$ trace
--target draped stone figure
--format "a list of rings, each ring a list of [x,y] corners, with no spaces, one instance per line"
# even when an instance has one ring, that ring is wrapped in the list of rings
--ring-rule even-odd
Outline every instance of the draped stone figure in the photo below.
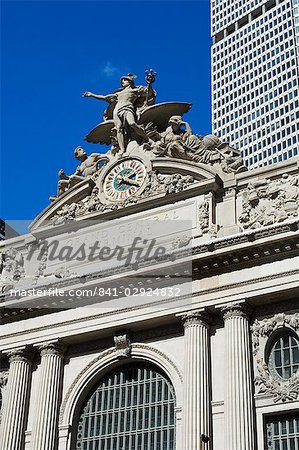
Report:
[[[151,85],[155,78],[153,74],[147,76],[148,83],[147,87],[141,86],[136,86],[134,81],[135,75],[129,73],[129,75],[121,77],[121,87],[112,94],[104,95],[100,95],[90,92],[86,92],[82,95],[85,97],[90,97],[108,102],[112,106],[113,104],[113,118],[117,141],[121,155],[125,152],[128,142],[134,138],[140,143],[148,143],[150,140],[145,131],[143,126],[137,123],[137,108],[141,109],[144,107],[154,103],[155,99],[155,93]]]

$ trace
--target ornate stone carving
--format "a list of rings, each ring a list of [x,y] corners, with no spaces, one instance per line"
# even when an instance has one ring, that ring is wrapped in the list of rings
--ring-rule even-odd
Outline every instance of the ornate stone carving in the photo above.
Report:
[[[112,143],[111,154],[121,156],[126,152],[129,142],[134,140],[156,156],[162,156],[182,159],[207,164],[217,164],[222,171],[227,173],[247,170],[244,165],[239,151],[230,147],[227,143],[222,143],[218,137],[212,135],[202,136],[193,134],[190,125],[182,119],[182,115],[190,109],[191,105],[186,103],[171,102],[154,105],[157,96],[151,85],[157,76],[151,69],[146,76],[147,86],[135,86],[135,75],[131,74],[121,77],[121,87],[111,94],[105,95],[98,95],[87,91],[82,95],[106,102],[110,105],[104,113],[104,121],[91,131],[85,138],[88,142],[107,144]]]
[[[72,204],[67,204],[63,205],[61,209],[50,219],[50,222],[54,225],[62,225],[73,220],[74,220],[78,206],[78,204],[74,203],[70,203]]]
[[[238,151],[232,148],[226,143],[222,143],[218,137],[213,135],[202,136],[193,134],[190,126],[188,122],[183,121],[182,116],[175,115],[170,117],[166,131],[161,133],[157,140],[152,147],[152,151],[159,156],[166,156],[193,161],[199,163],[214,164],[222,161],[221,166],[222,170],[227,173],[247,170],[243,164],[243,161]]]
[[[76,274],[71,272],[65,267],[61,267],[57,269],[54,274],[56,278],[68,278]]]
[[[281,382],[273,378],[271,375],[267,365],[260,358],[257,362],[257,366],[258,374],[255,378],[255,385],[258,393],[262,394],[271,395],[275,403],[279,402],[292,401],[297,399],[299,394],[299,374],[295,374],[288,381]]]
[[[182,248],[188,246],[192,239],[192,237],[185,235],[184,236],[177,238],[174,241],[173,239],[172,246],[175,250],[176,249]]]
[[[40,251],[39,256],[40,254],[39,264],[37,269],[35,273],[35,278],[39,278],[39,277],[43,276],[45,270],[47,266],[48,252],[48,248],[47,246],[44,242],[38,247]]]
[[[189,187],[194,181],[193,177],[189,176],[190,175],[184,176],[180,174],[173,174],[171,175],[166,175],[168,176],[160,175],[158,176],[158,180],[161,185],[163,185],[166,193],[167,194],[177,193],[182,191]]]
[[[130,356],[131,352],[131,343],[127,333],[116,335],[114,337],[115,348],[117,353],[117,357],[120,358],[125,358]]]
[[[231,304],[233,305],[228,305],[223,307],[221,310],[223,317],[224,321],[232,319],[236,317],[243,317],[247,319],[248,320],[249,319],[251,310],[249,306],[245,304]]]
[[[298,216],[299,204],[299,175],[284,174],[280,179],[275,180],[263,179],[254,181],[248,184],[247,190],[243,194],[242,212],[239,218],[239,223],[243,229],[253,228],[258,228],[276,223],[282,222],[290,218],[294,218]]]
[[[210,204],[208,200],[206,200],[199,205],[198,210],[199,229],[198,232],[199,236],[201,236],[205,234],[208,234],[212,236],[216,236],[217,234],[217,227],[215,224],[211,224],[210,221]]]
[[[54,225],[61,225],[74,220],[75,218],[98,212],[105,213],[128,207],[152,195],[161,194],[171,194],[180,192],[186,189],[195,182],[194,178],[190,176],[184,176],[180,174],[166,175],[158,174],[155,172],[149,173],[149,180],[145,188],[140,195],[130,197],[121,202],[115,203],[101,203],[99,196],[99,189],[96,185],[92,191],[91,195],[77,203],[73,203],[69,205],[65,205],[51,218],[50,222]]]
[[[252,326],[252,339],[254,352],[255,356],[259,351],[262,339],[267,338],[271,335],[273,331],[279,328],[288,327],[295,331],[299,331],[299,313],[291,315],[287,315],[283,313],[281,313],[273,316],[273,317],[259,321],[260,320],[255,320]]]
[[[11,364],[14,362],[19,362],[17,361],[25,362],[29,364],[32,364],[33,356],[34,355],[31,349],[27,348],[23,348],[25,349],[19,349],[13,350],[10,352],[8,352],[8,357],[10,365]]]
[[[283,313],[279,313],[270,318],[262,320],[256,320],[251,327],[252,331],[253,353],[256,358],[256,371],[255,384],[257,393],[271,395],[274,402],[295,400],[299,394],[299,371],[287,380],[281,380],[273,378],[265,361],[265,350],[268,338],[270,337],[273,332],[279,329],[289,329],[298,332],[299,328],[299,314],[287,315]]]
[[[204,201],[199,205],[198,212],[199,223],[200,233],[203,234],[207,233],[209,230],[209,203],[208,201]]]
[[[0,389],[2,389],[6,386],[8,378],[8,376],[9,372],[7,371],[2,371],[4,372],[0,372]]]
[[[45,356],[53,355],[58,356],[62,358],[64,355],[66,351],[67,347],[66,345],[59,341],[56,342],[46,343],[39,346],[40,353],[42,357]]]
[[[136,140],[142,143],[149,143],[149,138],[145,131],[144,127],[138,123],[137,116],[139,111],[155,103],[156,94],[151,85],[155,80],[157,74],[151,70],[146,76],[147,86],[136,86],[134,80],[136,76],[132,74],[121,77],[121,87],[112,94],[104,95],[99,95],[88,92],[83,93],[83,97],[90,97],[107,102],[110,106],[104,115],[104,119],[112,118],[110,128],[108,132],[111,141],[111,132],[113,129],[113,151],[117,152],[121,155],[125,153],[128,143],[132,140]],[[107,124],[103,123],[102,127],[106,132]]]
[[[10,248],[2,253],[1,260],[2,271],[1,275],[3,279],[7,279],[16,280],[16,281],[23,277],[25,273],[24,270],[24,258],[21,252],[14,248]]]
[[[2,414],[2,408],[4,395],[4,391],[5,391],[8,379],[9,372],[7,371],[2,371],[4,372],[0,372],[0,422],[1,424]]]
[[[201,325],[207,327],[208,327],[211,322],[211,317],[207,312],[203,311],[192,311],[188,313],[185,313],[187,314],[181,316],[181,319],[184,326],[184,328],[192,326]]]
[[[5,391],[8,379],[8,375],[9,373],[8,371],[2,372],[0,372],[0,422],[1,424],[2,412],[2,407],[3,403],[4,391]]]
[[[110,159],[106,155],[97,153],[93,153],[87,157],[87,154],[83,148],[79,146],[74,151],[74,155],[76,159],[80,161],[80,165],[77,168],[74,174],[69,176],[61,169],[58,174],[59,178],[58,186],[57,190],[57,198],[61,195],[67,190],[71,188],[82,181],[84,179],[81,177],[88,178],[92,176],[97,176],[101,169],[103,163],[107,163]],[[56,196],[53,196],[49,199],[55,200]]]

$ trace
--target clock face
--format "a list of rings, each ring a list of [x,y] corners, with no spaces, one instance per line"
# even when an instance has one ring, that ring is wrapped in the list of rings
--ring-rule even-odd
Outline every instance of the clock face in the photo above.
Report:
[[[136,159],[126,159],[116,164],[107,174],[104,181],[103,188],[105,196],[111,201],[122,201],[136,194],[143,187],[146,176],[146,169],[143,163]]]

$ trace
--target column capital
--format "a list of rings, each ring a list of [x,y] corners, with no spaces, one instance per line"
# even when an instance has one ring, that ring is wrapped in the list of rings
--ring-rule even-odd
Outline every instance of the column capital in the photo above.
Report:
[[[199,325],[204,326],[208,328],[211,322],[211,316],[204,310],[199,310],[197,311],[191,311],[184,314],[180,315],[180,318],[183,324],[184,328],[186,328],[192,326]]]
[[[28,347],[22,347],[24,348],[14,349],[12,350],[7,352],[8,359],[10,364],[14,362],[24,362],[30,364],[32,364],[34,356],[34,353],[32,349]]]
[[[224,321],[235,318],[236,317],[242,317],[248,320],[249,320],[251,313],[251,308],[248,304],[244,303],[234,303],[236,304],[231,304],[223,306],[221,309],[221,311]]]
[[[59,340],[56,340],[58,341],[44,343],[38,346],[40,351],[41,357],[51,355],[60,356],[58,357],[63,357],[66,351],[67,347],[67,346]]]

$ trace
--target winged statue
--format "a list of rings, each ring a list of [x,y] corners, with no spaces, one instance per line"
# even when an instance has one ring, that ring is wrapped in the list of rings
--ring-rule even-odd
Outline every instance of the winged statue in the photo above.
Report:
[[[90,97],[107,102],[108,106],[104,113],[104,120],[88,133],[85,139],[88,142],[107,145],[116,143],[119,148],[120,154],[123,154],[129,141],[136,140],[139,144],[152,142],[151,137],[155,131],[159,132],[165,129],[171,116],[176,115],[182,115],[190,110],[191,103],[171,102],[155,104],[156,98],[156,93],[152,86],[157,74],[151,70],[146,72],[146,78],[147,86],[136,86],[135,81],[135,75],[131,74],[120,78],[121,86],[113,94],[103,95],[94,94],[90,92],[84,92],[83,97]]]

